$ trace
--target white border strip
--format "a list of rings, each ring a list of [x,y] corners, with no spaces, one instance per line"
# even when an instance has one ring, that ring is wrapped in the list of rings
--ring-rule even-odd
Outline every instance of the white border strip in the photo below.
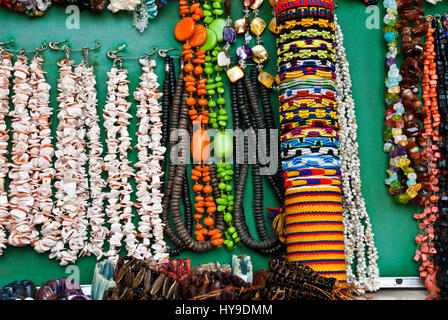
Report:
[[[380,288],[385,289],[425,289],[425,285],[423,279],[419,277],[380,277]]]

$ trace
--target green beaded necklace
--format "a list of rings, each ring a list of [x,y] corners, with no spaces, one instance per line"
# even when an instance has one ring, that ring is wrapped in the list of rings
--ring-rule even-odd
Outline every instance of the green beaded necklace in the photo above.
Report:
[[[222,18],[224,12],[221,1],[216,0],[212,1],[212,6],[209,5],[207,0],[204,0],[204,22],[207,32],[207,39],[201,48],[207,51],[204,67],[204,72],[207,78],[206,88],[208,97],[209,125],[218,131],[213,140],[215,153],[220,162],[217,165],[217,177],[219,180],[219,188],[221,196],[216,199],[217,207],[217,211],[223,213],[223,217],[227,225],[224,244],[228,250],[232,250],[235,244],[239,243],[240,239],[233,224],[234,196],[232,194],[233,189],[231,184],[234,173],[231,164],[225,162],[233,155],[233,143],[231,135],[226,130],[229,118],[225,107],[226,103],[224,96],[225,91],[221,73],[224,69],[217,64],[217,56],[222,50],[218,43],[223,42],[223,31],[226,24],[226,20]]]

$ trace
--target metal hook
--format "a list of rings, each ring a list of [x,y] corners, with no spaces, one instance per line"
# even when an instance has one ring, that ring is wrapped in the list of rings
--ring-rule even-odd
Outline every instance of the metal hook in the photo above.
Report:
[[[64,46],[63,50],[65,54],[65,59],[68,60],[69,60],[71,52],[71,50],[68,46]]]
[[[66,51],[67,48],[71,49],[70,50],[70,52],[81,51],[81,52],[87,50],[89,51],[98,49],[99,48],[103,45],[102,44],[100,41],[96,41],[95,43],[95,47],[92,48],[84,47],[80,49],[72,49],[67,45],[65,45],[61,47],[59,47],[59,44],[68,42],[68,40],[64,40],[62,41],[50,41],[49,43],[49,47],[54,50]]]
[[[83,62],[88,65],[88,58],[89,48],[82,48],[81,51],[82,49],[81,53],[84,61]]]
[[[159,56],[162,57],[166,57],[168,52],[171,51],[179,50],[176,48],[172,48],[170,49],[160,49],[159,52]]]
[[[157,53],[157,49],[156,47],[152,47],[151,50],[151,52],[147,52],[145,55],[145,59],[148,59],[146,60],[151,61],[152,58],[151,57],[155,54]]]
[[[14,39],[12,38],[8,41],[0,41],[0,47],[5,47],[7,45],[13,45],[14,43]]]
[[[119,46],[116,50],[111,50],[107,51],[107,56],[112,59],[116,59],[118,57],[117,53],[123,51],[127,46],[124,42],[123,44]]]
[[[63,48],[59,48],[59,44],[68,42],[68,40],[63,40],[61,41],[49,41],[49,45],[50,49],[55,50],[64,50],[66,49],[64,48],[68,46],[64,46]]]

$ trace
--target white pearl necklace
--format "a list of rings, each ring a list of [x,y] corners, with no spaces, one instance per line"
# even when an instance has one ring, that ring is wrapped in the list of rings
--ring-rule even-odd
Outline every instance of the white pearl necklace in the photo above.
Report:
[[[348,283],[361,291],[375,291],[379,289],[379,269],[377,264],[378,252],[374,242],[374,235],[361,190],[360,163],[358,154],[357,129],[355,110],[355,106],[351,91],[352,85],[349,70],[349,64],[346,58],[345,49],[343,45],[343,34],[335,16],[336,56],[336,67],[339,115],[340,154],[342,165],[343,215],[345,231],[345,250],[347,266],[347,279]],[[356,264],[356,274],[354,274],[352,267]]]
[[[106,214],[109,218],[110,227],[109,250],[105,255],[111,260],[117,262],[119,253],[123,236],[127,236],[125,240],[127,252],[132,255],[137,247],[136,232],[135,227],[132,221],[133,216],[132,211],[133,204],[131,198],[132,188],[128,181],[129,178],[134,175],[133,170],[129,165],[130,161],[127,158],[127,150],[131,148],[131,139],[128,132],[127,127],[129,123],[128,119],[133,117],[127,112],[132,104],[125,100],[129,95],[129,90],[127,76],[127,70],[122,69],[118,70],[114,65],[108,73],[108,96],[107,103],[103,111],[104,125],[107,132],[107,152],[104,169],[108,174],[108,184],[111,191],[107,194],[108,204],[106,207]],[[125,220],[125,226],[121,226],[120,220]]]
[[[159,215],[162,211],[162,201],[163,195],[160,190],[163,183],[163,178],[164,174],[160,165],[160,161],[163,160],[166,148],[161,145],[160,141],[162,137],[162,127],[161,114],[162,108],[158,100],[162,97],[162,93],[158,92],[159,83],[157,81],[157,76],[152,69],[156,66],[155,60],[150,59],[139,59],[142,66],[142,71],[140,86],[134,94],[134,99],[140,102],[137,108],[137,116],[140,120],[137,134],[139,143],[135,146],[138,150],[138,163],[134,165],[139,168],[139,172],[136,174],[138,206],[138,212],[140,219],[138,225],[138,229],[143,241],[137,248],[134,257],[139,259],[154,260],[161,263],[167,260],[169,256],[164,238],[164,225]],[[154,255],[152,255],[149,248],[150,244],[150,239],[154,239],[154,243],[151,247],[154,251]],[[148,154],[150,150],[152,150],[152,154]]]
[[[2,255],[8,241],[6,231],[9,218],[8,205],[8,195],[4,183],[7,175],[9,164],[7,163],[8,145],[9,136],[7,132],[7,128],[5,118],[9,110],[9,105],[10,81],[12,68],[11,55],[5,52],[0,55],[0,255]]]

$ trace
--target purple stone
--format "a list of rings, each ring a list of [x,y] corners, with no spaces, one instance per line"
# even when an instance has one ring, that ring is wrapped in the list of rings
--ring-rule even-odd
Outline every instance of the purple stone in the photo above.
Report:
[[[387,67],[389,67],[393,65],[394,64],[396,64],[396,59],[394,58],[387,58],[385,62]]]
[[[401,169],[399,167],[389,166],[388,169],[389,170],[393,172],[398,172],[396,173],[400,172]]]
[[[395,147],[395,149],[388,155],[392,158],[399,156],[403,156],[407,154],[407,151],[405,147],[404,147],[399,144],[398,143]]]
[[[223,37],[224,41],[228,42],[232,44],[235,43],[237,36],[237,34],[235,30],[231,27],[225,26],[223,32]]]
[[[253,53],[251,49],[248,45],[244,44],[236,49],[236,54],[240,60],[247,60],[253,57]]]

